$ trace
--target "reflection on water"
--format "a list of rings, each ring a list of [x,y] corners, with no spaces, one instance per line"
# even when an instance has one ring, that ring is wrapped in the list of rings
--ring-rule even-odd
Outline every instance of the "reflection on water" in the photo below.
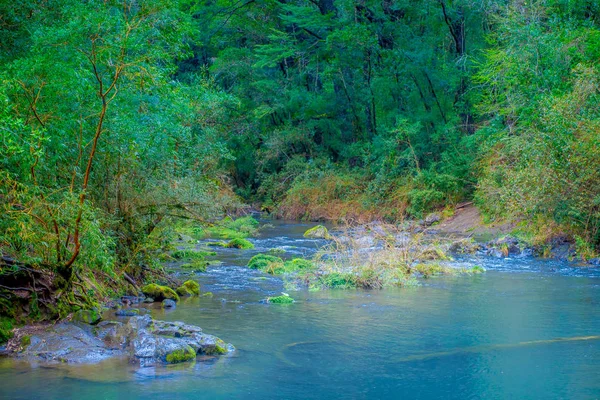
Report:
[[[598,270],[574,268],[565,263],[527,260],[478,260],[489,272],[475,276],[438,278],[425,281],[422,287],[380,291],[330,291],[289,293],[299,301],[292,305],[265,305],[258,300],[283,290],[281,280],[241,267],[251,255],[269,248],[288,246],[297,254],[310,253],[319,243],[315,241],[299,241],[306,226],[276,224],[263,238],[254,240],[257,250],[248,252],[227,250],[219,257],[225,263],[197,276],[204,290],[214,292],[214,298],[186,299],[173,311],[153,310],[154,317],[195,324],[235,345],[239,349],[232,357],[200,359],[193,363],[166,367],[138,369],[121,360],[112,360],[99,365],[77,366],[30,365],[7,360],[0,362],[0,394],[2,398],[88,399],[136,398],[225,399],[235,398],[264,399],[395,398],[558,398],[600,398],[600,283]]]

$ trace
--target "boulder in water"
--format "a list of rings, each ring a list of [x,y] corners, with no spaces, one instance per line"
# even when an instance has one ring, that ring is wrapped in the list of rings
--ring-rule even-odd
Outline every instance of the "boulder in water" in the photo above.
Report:
[[[141,367],[188,361],[194,359],[197,354],[214,355],[223,355],[234,351],[234,347],[214,336],[203,333],[200,327],[179,322],[155,321],[148,315],[131,317],[126,323],[115,321],[103,321],[94,326],[65,322],[52,326],[29,326],[17,330],[14,337],[7,345],[8,355],[35,361],[75,363],[95,363],[111,357],[127,356]],[[28,343],[27,347],[22,345]]]
[[[322,225],[318,225],[314,227],[309,229],[304,233],[304,237],[308,238],[319,239],[331,239],[331,236],[328,231],[326,227]]]

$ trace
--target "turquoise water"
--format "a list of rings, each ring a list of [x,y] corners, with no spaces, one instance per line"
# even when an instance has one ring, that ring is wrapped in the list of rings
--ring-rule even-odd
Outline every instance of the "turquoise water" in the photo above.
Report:
[[[377,398],[478,399],[600,399],[600,338],[594,336],[600,335],[600,270],[574,268],[566,263],[530,260],[476,260],[489,270],[483,275],[429,279],[421,287],[382,291],[355,291],[289,292],[298,302],[292,305],[269,305],[260,303],[261,298],[284,291],[281,280],[239,267],[254,253],[226,250],[218,257],[226,262],[197,277],[204,289],[214,292],[214,298],[187,299],[171,312],[154,311],[155,318],[195,323],[239,348],[231,357],[200,359],[193,364],[154,368],[137,369],[121,360],[93,366],[56,366],[23,364],[8,360],[0,361],[0,394],[1,398],[90,399],[347,399]],[[295,254],[310,253],[320,243],[300,238],[306,226],[277,224],[256,241],[257,251],[282,246]]]

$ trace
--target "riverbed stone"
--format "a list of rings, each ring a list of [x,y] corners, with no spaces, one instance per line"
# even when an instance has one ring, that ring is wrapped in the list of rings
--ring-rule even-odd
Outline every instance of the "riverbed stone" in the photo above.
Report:
[[[140,310],[136,308],[128,308],[126,309],[120,309],[115,312],[115,315],[123,317],[123,316],[128,317],[135,316],[140,314]]]
[[[13,343],[9,342],[9,355],[35,361],[75,363],[95,363],[111,357],[127,356],[135,363],[142,367],[187,361],[199,354],[210,355],[223,355],[236,350],[233,346],[214,336],[203,333],[200,327],[179,322],[153,320],[149,315],[131,317],[126,323],[119,321],[103,321],[94,326],[87,325],[82,326],[69,322],[65,322],[52,326],[29,326],[17,330]],[[25,348],[20,345],[21,339],[26,336],[30,344]]]
[[[73,314],[72,321],[85,324],[94,325],[101,321],[102,317],[100,312],[96,308],[91,310],[79,310]]]
[[[162,301],[162,307],[165,308],[174,308],[176,307],[176,303],[174,300],[166,299]]]

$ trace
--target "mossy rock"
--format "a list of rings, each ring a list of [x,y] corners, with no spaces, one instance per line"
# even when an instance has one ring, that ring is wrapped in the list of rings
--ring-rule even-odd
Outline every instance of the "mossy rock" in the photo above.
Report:
[[[320,239],[328,239],[328,240],[332,238],[328,231],[328,230],[325,226],[321,225],[318,225],[314,227],[309,229],[305,232],[303,236],[307,238]]]
[[[176,301],[176,302],[180,300],[179,295],[172,289],[166,286],[162,286],[157,284],[149,284],[141,288],[143,294],[148,297],[152,297],[155,301],[159,302],[166,299],[170,299]]]
[[[237,238],[232,240],[227,244],[227,248],[248,249],[253,249],[254,245],[249,241],[245,239],[239,238]]]
[[[227,242],[219,241],[217,242],[211,242],[205,243],[209,246],[214,247],[227,247]]]
[[[192,280],[189,280],[184,282],[181,286],[176,289],[176,292],[181,296],[199,296],[200,292],[200,287],[198,283]]]
[[[196,352],[192,347],[188,345],[183,349],[178,349],[166,355],[166,363],[173,364],[190,361],[196,358]]]
[[[295,302],[295,300],[288,295],[286,294],[281,294],[283,295],[272,297],[268,297],[267,299],[267,303],[274,304],[290,304]]]
[[[207,261],[201,260],[195,260],[189,263],[185,263],[180,266],[181,269],[193,270],[194,271],[201,272],[205,272],[207,268],[208,264],[209,266],[211,264]]]
[[[79,310],[73,314],[72,322],[81,322],[86,324],[95,325],[101,321],[102,317],[99,311],[95,309],[89,310]]]
[[[257,254],[251,258],[247,264],[249,268],[253,269],[264,270],[269,267],[270,264],[276,263],[283,264],[283,260],[279,257],[271,255],[265,254]]]

